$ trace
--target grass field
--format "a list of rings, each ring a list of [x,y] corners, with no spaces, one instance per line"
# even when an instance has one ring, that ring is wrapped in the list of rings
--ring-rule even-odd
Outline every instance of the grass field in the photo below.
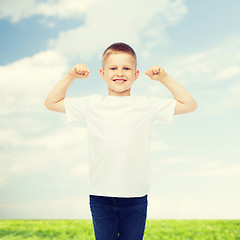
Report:
[[[240,220],[159,220],[147,219],[144,237],[144,240],[221,240],[240,240]],[[59,240],[65,240],[69,239],[74,240],[94,240],[94,231],[92,223],[92,220],[0,220],[0,239],[3,240],[21,240],[19,239],[44,240],[50,239]]]

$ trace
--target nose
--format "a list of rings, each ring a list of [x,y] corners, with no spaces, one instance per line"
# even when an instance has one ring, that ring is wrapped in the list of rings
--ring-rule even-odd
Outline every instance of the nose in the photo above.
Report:
[[[117,76],[123,76],[122,70],[120,70],[117,72]]]

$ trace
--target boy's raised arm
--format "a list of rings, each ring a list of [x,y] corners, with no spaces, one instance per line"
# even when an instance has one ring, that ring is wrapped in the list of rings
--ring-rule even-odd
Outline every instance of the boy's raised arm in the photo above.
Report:
[[[47,108],[48,109],[54,111],[66,113],[65,112],[64,100],[67,90],[71,84],[76,78],[83,79],[89,77],[89,70],[85,64],[78,64],[74,66],[64,75],[64,76],[56,85],[51,91],[47,97],[44,103],[44,104]]]
[[[177,101],[175,109],[174,114],[181,114],[188,113],[194,111],[197,107],[197,103],[186,89],[180,84],[176,81],[159,66],[155,65],[151,67],[144,73],[148,76],[153,80],[159,81],[167,87],[173,95],[174,97]]]

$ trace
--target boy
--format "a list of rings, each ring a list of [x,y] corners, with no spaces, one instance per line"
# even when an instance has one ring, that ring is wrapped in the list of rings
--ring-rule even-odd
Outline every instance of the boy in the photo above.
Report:
[[[69,85],[77,78],[82,79],[89,77],[89,70],[85,64],[76,64],[52,90],[45,101],[45,106],[50,110],[66,113],[67,121],[86,121],[88,130],[89,160],[89,200],[96,240],[142,240],[144,234],[148,203],[147,199],[149,175],[148,164],[150,147],[151,125],[156,122],[171,124],[174,114],[183,114],[196,110],[197,104],[190,94],[161,68],[157,64],[151,67],[144,73],[153,80],[161,82],[170,90],[174,98],[166,98],[143,96],[130,96],[131,86],[138,77],[136,54],[130,46],[124,43],[114,43],[105,50],[102,57],[102,69],[100,69],[100,76],[107,83],[109,96],[96,95],[74,98],[64,98]]]

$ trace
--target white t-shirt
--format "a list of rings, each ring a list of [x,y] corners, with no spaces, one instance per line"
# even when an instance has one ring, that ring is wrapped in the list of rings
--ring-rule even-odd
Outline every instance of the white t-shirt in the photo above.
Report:
[[[169,124],[173,121],[175,107],[177,101],[173,98],[163,98],[143,95],[133,96],[104,96],[95,94],[89,96],[66,98],[64,100],[67,120],[70,122],[77,121],[81,121],[86,123],[87,127],[89,158],[89,168],[88,191],[90,195],[94,195],[116,197],[140,197],[149,193],[149,160],[151,133],[151,127],[153,123],[158,122]]]

